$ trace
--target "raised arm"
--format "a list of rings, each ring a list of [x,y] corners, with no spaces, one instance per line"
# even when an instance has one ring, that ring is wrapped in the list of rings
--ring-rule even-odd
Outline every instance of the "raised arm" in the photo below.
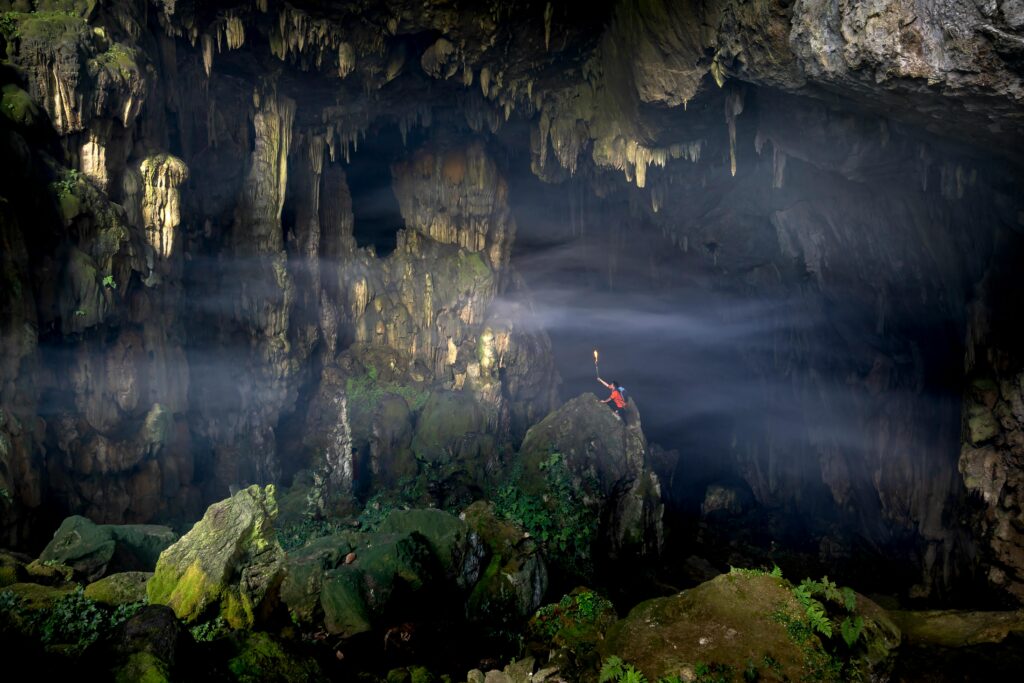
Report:
[[[597,377],[597,381],[598,381],[608,389],[612,389],[613,385],[605,381],[599,377]]]

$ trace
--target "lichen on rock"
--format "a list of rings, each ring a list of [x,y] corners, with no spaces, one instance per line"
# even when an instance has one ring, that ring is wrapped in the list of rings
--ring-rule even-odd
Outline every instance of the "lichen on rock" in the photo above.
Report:
[[[284,553],[277,540],[273,525],[277,512],[274,486],[261,487],[254,485],[210,507],[202,519],[176,543],[162,553],[147,587],[149,602],[169,605],[182,620],[191,623],[218,613],[234,628],[252,627],[275,602],[283,572]]]

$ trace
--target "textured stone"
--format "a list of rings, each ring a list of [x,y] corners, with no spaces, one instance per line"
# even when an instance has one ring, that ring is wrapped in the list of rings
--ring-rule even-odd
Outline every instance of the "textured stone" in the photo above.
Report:
[[[277,541],[273,526],[277,513],[274,486],[264,488],[254,485],[237,493],[231,498],[212,505],[187,534],[161,554],[153,576],[146,587],[150,603],[170,606],[178,617],[187,622],[194,622],[208,615],[211,610],[220,613],[233,628],[250,627],[263,616],[264,610],[274,603],[282,576],[284,553]]]

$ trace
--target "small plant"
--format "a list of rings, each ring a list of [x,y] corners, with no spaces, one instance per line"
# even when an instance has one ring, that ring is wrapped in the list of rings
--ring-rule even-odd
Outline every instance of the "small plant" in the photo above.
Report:
[[[320,519],[308,516],[298,522],[284,526],[276,532],[278,539],[284,551],[290,551],[305,546],[310,542],[337,532],[342,529],[342,525],[338,520]]]
[[[9,11],[7,12],[0,13],[0,32],[6,39],[18,38],[18,32],[17,13]]]
[[[610,601],[590,590],[579,589],[570,594],[563,596],[559,602],[541,607],[530,620],[528,630],[531,637],[546,642],[552,642],[560,646],[567,646],[577,653],[582,649],[589,649],[590,643],[599,640],[604,631],[616,621],[617,617],[614,607]]]
[[[519,464],[512,470],[509,483],[499,489],[494,497],[495,510],[500,515],[521,525],[536,539],[546,547],[551,556],[561,561],[565,566],[582,575],[589,574],[591,542],[597,531],[597,520],[588,510],[579,491],[572,481],[563,456],[553,451],[538,467],[545,475],[546,490],[541,493],[529,493],[522,488],[523,472]]]
[[[87,312],[83,309],[77,309],[72,313],[76,317],[85,317],[87,316]]]
[[[211,642],[225,636],[229,631],[227,624],[223,617],[218,615],[217,617],[209,621],[191,627],[190,632],[196,642]]]
[[[645,675],[636,669],[634,665],[625,662],[617,656],[611,656],[603,661],[599,676],[599,683],[649,683]],[[656,683],[682,683],[680,676],[660,677]],[[702,679],[698,679],[701,683],[705,683]]]
[[[107,288],[115,290],[117,289],[117,284],[114,279],[113,274],[104,276],[102,281],[102,285]]]
[[[57,181],[51,183],[51,188],[60,200],[73,195],[77,186],[81,178],[81,173],[75,169],[67,169],[62,173],[62,177]]]
[[[5,487],[0,487],[0,501],[8,505],[13,505],[13,497],[10,491]]]

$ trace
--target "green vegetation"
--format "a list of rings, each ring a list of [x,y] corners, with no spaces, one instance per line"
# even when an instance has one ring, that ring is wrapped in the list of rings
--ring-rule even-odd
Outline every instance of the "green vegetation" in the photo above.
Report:
[[[49,608],[31,610],[12,590],[0,591],[0,633],[12,627],[39,639],[46,647],[61,646],[71,654],[80,654],[102,634],[116,627],[130,618],[143,606],[143,602],[121,605],[111,610],[86,597],[82,588],[78,587],[75,591],[60,598]]]
[[[538,466],[545,478],[545,490],[535,493],[524,490],[523,472],[519,463],[514,467],[507,483],[499,488],[494,498],[495,509],[498,515],[519,524],[547,549],[551,557],[576,573],[587,576],[591,569],[591,543],[597,532],[597,520],[585,506],[580,493],[572,483],[569,471],[560,453],[553,453]]]
[[[429,397],[429,391],[411,386],[380,380],[377,368],[373,365],[367,365],[366,374],[347,378],[346,383],[346,394],[352,408],[371,408],[380,403],[383,398],[389,394],[398,395],[404,399],[412,411],[421,411]]]
[[[50,184],[51,188],[57,196],[61,200],[74,195],[77,187],[82,177],[81,173],[75,169],[65,169],[61,175],[60,179]]]
[[[863,674],[853,662],[861,653],[864,637],[864,618],[856,613],[857,603],[856,594],[848,587],[840,587],[826,576],[820,581],[807,578],[791,589],[804,613],[796,617],[781,608],[773,614],[774,618],[785,627],[791,639],[802,648],[810,681],[860,681]],[[774,575],[781,577],[781,571]]]
[[[604,661],[600,670],[599,683],[648,683],[648,679],[631,664],[625,662],[617,656],[611,656]],[[676,676],[659,678],[657,683],[682,683],[681,677]],[[708,679],[705,683],[712,683]]]
[[[117,284],[114,279],[113,275],[107,275],[102,279],[102,284],[104,287],[116,290],[117,288]]]
[[[2,35],[7,39],[13,39],[18,37],[18,31],[17,12],[7,11],[0,14],[0,35]]]
[[[544,606],[535,613],[528,625],[529,636],[533,639],[560,647],[568,647],[578,656],[593,650],[597,642],[601,640],[605,631],[617,620],[617,615],[611,601],[588,589],[577,589],[556,603]]]
[[[198,642],[211,642],[221,638],[231,633],[223,616],[219,615],[211,620],[194,626],[190,628],[190,632],[193,638]]]
[[[340,520],[334,519],[323,519],[306,516],[301,521],[283,526],[277,530],[277,538],[283,549],[289,551],[303,547],[313,540],[333,534],[341,530],[344,526]]]

